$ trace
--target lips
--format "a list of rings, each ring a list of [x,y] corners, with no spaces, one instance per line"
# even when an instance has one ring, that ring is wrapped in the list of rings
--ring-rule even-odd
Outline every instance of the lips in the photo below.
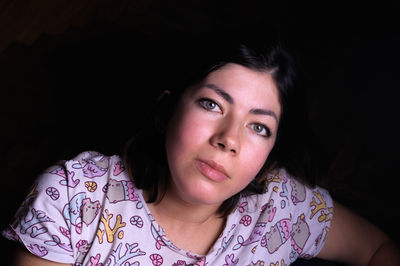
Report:
[[[212,180],[216,182],[221,182],[229,178],[223,166],[211,160],[196,160],[196,165],[199,170],[203,175]]]

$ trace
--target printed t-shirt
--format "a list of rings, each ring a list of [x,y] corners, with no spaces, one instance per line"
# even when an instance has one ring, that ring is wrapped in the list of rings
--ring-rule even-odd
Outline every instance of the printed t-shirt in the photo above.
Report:
[[[130,179],[121,158],[117,156],[110,157],[94,152],[84,152],[71,160],[61,162],[45,171],[37,180],[15,216],[14,222],[2,234],[9,239],[19,241],[32,253],[47,260],[78,265],[222,265],[288,265],[299,257],[306,258],[315,257],[322,248],[328,232],[333,214],[333,202],[328,192],[320,187],[310,188],[293,178],[283,168],[268,176],[268,184],[266,192],[262,194],[242,196],[236,208],[228,217],[223,231],[207,255],[199,255],[179,248],[169,241],[162,228],[152,216],[142,194],[142,190],[136,188]]]

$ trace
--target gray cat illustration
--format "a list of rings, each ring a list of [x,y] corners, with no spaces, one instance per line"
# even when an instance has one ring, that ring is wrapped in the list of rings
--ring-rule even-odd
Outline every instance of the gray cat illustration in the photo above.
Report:
[[[291,199],[294,204],[295,205],[300,202],[303,202],[306,198],[306,189],[304,185],[298,181],[296,180],[292,180],[291,179],[290,184],[292,188],[291,195]]]

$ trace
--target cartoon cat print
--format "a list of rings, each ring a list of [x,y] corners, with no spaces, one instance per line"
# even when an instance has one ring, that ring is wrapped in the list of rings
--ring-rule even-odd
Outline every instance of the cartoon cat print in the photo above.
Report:
[[[264,205],[263,205],[261,209],[263,213],[264,213],[263,218],[259,219],[255,225],[253,230],[250,235],[245,241],[242,236],[238,236],[238,243],[234,246],[234,250],[238,249],[242,246],[246,246],[259,241],[262,237],[264,233],[267,223],[273,221],[277,209],[274,205],[274,200],[270,198],[270,201]],[[243,212],[240,209],[239,212]]]
[[[277,209],[278,208],[274,207],[274,200],[272,199],[270,199],[270,201],[262,207],[262,210],[266,212],[268,215],[268,222],[272,222],[274,217],[275,217],[275,212],[276,214]]]
[[[266,247],[269,253],[271,254],[278,250],[290,237],[290,219],[283,219],[279,221],[274,225],[270,227],[270,231],[266,233],[263,237],[261,241],[261,246]]]
[[[82,220],[87,226],[92,223],[95,218],[99,212],[101,206],[99,200],[92,202],[90,198],[84,198],[82,202],[81,210],[82,216]]]
[[[116,203],[122,201],[138,201],[139,199],[132,182],[123,180],[119,181],[114,179],[110,179],[108,183],[103,187],[103,192],[107,193],[106,194],[106,197],[109,201],[111,203]]]
[[[77,163],[76,163],[71,166],[75,169],[82,169],[83,175],[86,177],[91,178],[103,176],[108,171],[109,165],[109,158],[105,156],[103,156],[99,159],[95,158],[86,160],[87,159],[83,159]]]
[[[75,226],[75,229],[78,234],[80,234],[82,230],[82,222],[89,226],[93,221],[99,212],[101,206],[99,201],[92,202],[90,198],[87,198],[85,193],[82,192],[75,195],[70,201],[70,202],[65,205],[63,210],[63,214],[66,220],[70,220],[71,224]]]
[[[283,219],[277,222],[275,225],[271,226],[270,231],[265,234],[262,239],[261,245],[267,248],[269,253],[271,254],[278,250],[288,239],[291,239],[291,244],[294,250],[299,254],[301,254],[306,243],[310,235],[310,229],[307,223],[306,224],[304,213],[298,217],[296,223],[292,224],[292,229],[290,230],[290,219]]]
[[[291,235],[292,239],[292,245],[294,250],[299,254],[301,254],[306,243],[311,234],[310,231],[309,225],[306,223],[304,214],[303,214],[298,217],[296,222],[292,227],[292,231]]]
[[[298,204],[297,203],[305,201],[306,197],[306,189],[304,185],[298,181],[296,180],[292,180],[291,179],[290,184],[292,188],[291,195],[291,199],[294,205]]]
[[[75,263],[74,266],[79,266],[83,265],[82,263],[85,257],[89,250],[91,245],[88,241],[84,240],[80,240],[76,245],[78,252],[77,258]]]

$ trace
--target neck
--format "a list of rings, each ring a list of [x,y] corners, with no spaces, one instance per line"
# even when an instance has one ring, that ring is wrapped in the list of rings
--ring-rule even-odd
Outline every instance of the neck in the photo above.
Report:
[[[215,205],[204,205],[189,203],[170,195],[170,193],[166,193],[163,198],[160,202],[148,204],[153,216],[157,220],[164,220],[173,221],[175,225],[198,226],[204,224],[212,220],[221,220],[220,216],[217,212],[219,206]],[[143,193],[146,199],[148,198],[146,192]]]
[[[177,246],[182,249],[190,251],[199,254],[207,254],[219,236],[222,232],[225,225],[225,219],[220,217],[217,212],[219,206],[193,204],[182,201],[178,198],[172,196],[167,192],[163,199],[158,203],[150,203],[148,206],[154,218],[163,229],[167,237]],[[146,194],[148,193],[144,192],[145,199],[147,199]]]

